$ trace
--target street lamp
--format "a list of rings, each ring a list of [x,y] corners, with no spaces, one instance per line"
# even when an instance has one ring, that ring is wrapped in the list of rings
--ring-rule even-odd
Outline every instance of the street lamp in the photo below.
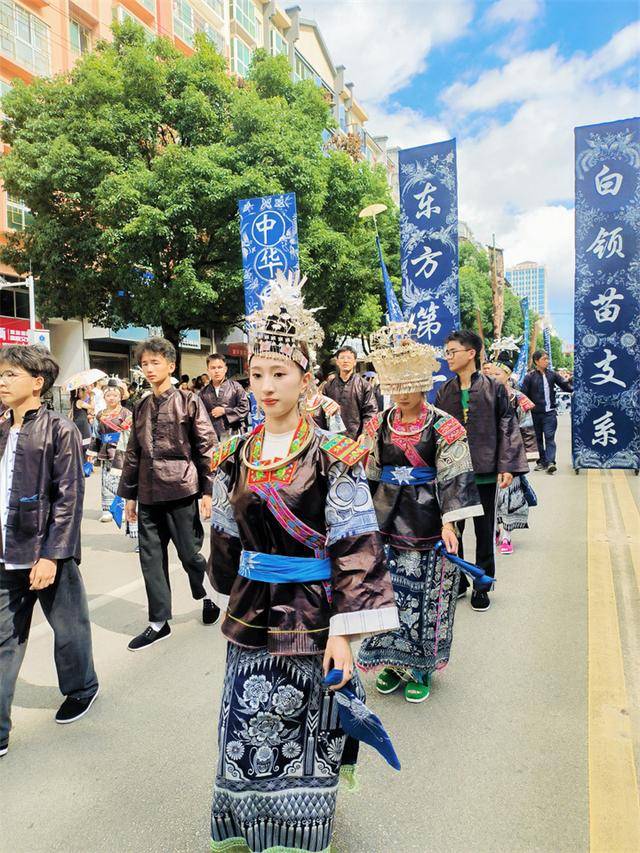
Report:
[[[373,218],[376,237],[379,237],[376,216],[387,210],[387,206],[381,203],[375,203],[366,207],[359,212],[359,218]]]

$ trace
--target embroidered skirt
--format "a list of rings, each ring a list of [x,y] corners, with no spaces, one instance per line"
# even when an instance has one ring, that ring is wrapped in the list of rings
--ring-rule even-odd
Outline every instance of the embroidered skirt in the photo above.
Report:
[[[347,758],[344,747],[347,739],[338,722],[338,708],[333,693],[322,687],[322,656],[274,656],[263,650],[251,650],[229,643],[218,731],[219,758],[212,803],[211,830],[213,851],[315,851],[328,851],[333,830],[340,766]],[[358,675],[353,675],[352,688],[363,698],[364,694]]]
[[[367,637],[361,645],[357,662],[362,669],[373,669],[384,666],[417,671],[420,675],[444,668],[449,661],[459,580],[459,570],[455,565],[432,550],[426,551],[402,550],[387,545],[388,562],[399,612],[400,628],[394,632]]]
[[[516,476],[508,487],[504,489],[498,489],[497,518],[497,523],[507,531],[528,528],[529,506],[526,499],[520,476]]]

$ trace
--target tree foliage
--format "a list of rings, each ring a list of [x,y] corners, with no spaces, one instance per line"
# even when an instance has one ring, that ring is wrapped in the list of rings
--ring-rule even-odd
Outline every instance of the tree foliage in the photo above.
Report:
[[[478,331],[478,313],[479,313],[483,336],[487,347],[494,340],[492,293],[489,258],[487,254],[468,241],[461,241],[459,248],[460,269],[459,274],[460,288],[461,321],[463,327]],[[521,337],[524,330],[524,319],[520,300],[510,287],[504,287],[504,317],[502,331],[503,336]],[[530,321],[533,322],[533,313],[530,311]]]
[[[383,171],[353,161],[345,152],[323,150],[323,131],[334,128],[330,108],[320,89],[310,81],[292,82],[287,59],[256,52],[247,82],[229,77],[224,61],[204,36],[197,36],[194,54],[186,58],[166,39],[147,40],[141,28],[129,22],[114,26],[114,38],[83,58],[68,75],[16,84],[3,100],[2,136],[12,147],[0,164],[0,174],[10,194],[23,199],[34,215],[33,225],[23,233],[12,235],[0,256],[22,273],[31,267],[38,281],[38,310],[42,317],[85,317],[104,326],[160,326],[174,343],[186,328],[213,327],[221,331],[240,321],[243,311],[242,275],[237,204],[239,198],[296,191],[302,271],[309,277],[309,302],[327,309],[320,315],[331,346],[340,336],[372,330],[380,321],[382,288],[372,234],[356,216],[360,208],[379,200],[391,208],[380,230],[391,272],[398,272],[397,221]]]

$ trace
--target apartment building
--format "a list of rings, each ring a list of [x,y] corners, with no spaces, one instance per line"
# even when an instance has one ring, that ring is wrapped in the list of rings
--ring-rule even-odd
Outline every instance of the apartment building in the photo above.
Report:
[[[91,50],[99,39],[109,39],[112,21],[135,20],[151,34],[167,36],[187,56],[193,49],[195,33],[204,32],[228,62],[230,73],[246,76],[255,50],[263,48],[272,55],[287,55],[294,80],[310,79],[327,92],[340,133],[356,135],[362,155],[373,165],[384,165],[391,187],[397,186],[397,155],[387,148],[387,138],[372,135],[365,126],[368,116],[354,95],[354,85],[345,75],[345,66],[334,64],[317,23],[304,17],[299,6],[284,9],[273,0],[76,0],[19,0],[0,0],[0,95],[7,92],[16,77],[28,82],[36,75],[50,76],[70,70],[79,57]],[[96,327],[83,320],[50,323],[51,349],[61,362],[62,376],[92,365],[121,375],[129,370],[132,346],[149,330],[134,328],[115,331]],[[29,315],[22,288],[0,290],[0,342],[26,339]],[[208,330],[192,330],[185,339],[182,355],[183,371],[192,375],[203,370],[204,357],[216,346]],[[23,230],[29,222],[29,211],[20,200],[0,190],[0,241],[8,230]],[[0,275],[8,282],[19,281],[14,271],[0,264]]]

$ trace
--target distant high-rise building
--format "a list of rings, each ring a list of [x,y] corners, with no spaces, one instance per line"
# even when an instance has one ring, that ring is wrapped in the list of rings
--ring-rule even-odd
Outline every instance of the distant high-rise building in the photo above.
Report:
[[[533,262],[527,261],[506,269],[505,274],[514,292],[521,298],[528,297],[530,310],[537,312],[542,317],[549,321],[547,304],[546,273],[545,267]]]

